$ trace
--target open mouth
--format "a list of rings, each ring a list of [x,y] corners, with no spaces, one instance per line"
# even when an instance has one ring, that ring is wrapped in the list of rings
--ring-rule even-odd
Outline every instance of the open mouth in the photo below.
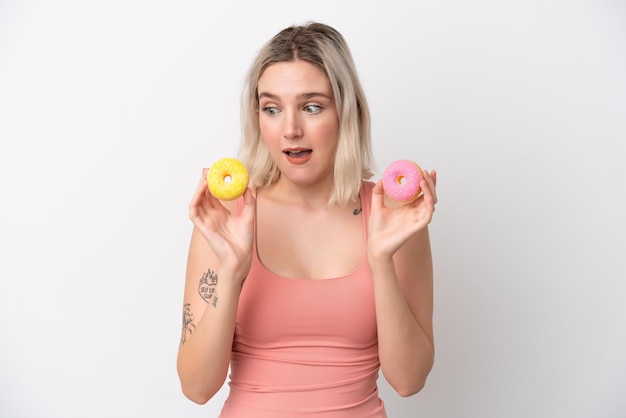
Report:
[[[305,165],[309,160],[310,162],[311,156],[313,151],[311,149],[299,148],[293,148],[291,149],[285,149],[283,152],[285,155],[288,162],[295,165]]]
[[[282,151],[288,156],[294,158],[301,158],[309,156],[312,152],[312,150],[308,149],[296,149],[292,150],[288,150]]]

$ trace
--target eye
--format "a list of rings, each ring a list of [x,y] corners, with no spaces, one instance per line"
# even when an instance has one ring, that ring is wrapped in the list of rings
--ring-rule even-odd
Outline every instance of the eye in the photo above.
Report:
[[[279,113],[279,109],[275,107],[270,106],[266,106],[262,108],[262,110],[263,112],[270,116],[273,116]]]
[[[304,107],[304,111],[307,113],[312,114],[316,114],[322,111],[322,107],[318,105],[307,105]]]

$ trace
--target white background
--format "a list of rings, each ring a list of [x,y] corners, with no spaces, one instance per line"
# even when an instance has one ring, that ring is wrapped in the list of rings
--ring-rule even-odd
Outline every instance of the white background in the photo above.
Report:
[[[410,158],[439,173],[439,204],[431,230],[436,269],[436,363],[425,389],[413,398],[398,398],[381,378],[380,384],[390,417],[469,418],[626,417],[626,236],[624,199],[626,120],[626,4],[620,0],[421,1],[213,2],[203,1],[0,1],[0,340],[0,417],[216,417],[226,392],[200,407],[182,396],[174,366],[180,330],[185,261],[190,229],[186,206],[204,165],[237,152],[239,137],[239,98],[245,70],[261,44],[283,27],[315,19],[339,28],[351,46],[371,106],[378,173],[395,158]]]

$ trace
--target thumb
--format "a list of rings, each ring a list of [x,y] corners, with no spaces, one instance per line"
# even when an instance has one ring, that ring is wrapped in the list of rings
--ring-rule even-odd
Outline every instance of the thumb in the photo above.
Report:
[[[249,216],[254,216],[256,203],[256,199],[249,188],[247,188],[243,196],[243,201],[244,205],[242,209],[242,214],[245,214]]]

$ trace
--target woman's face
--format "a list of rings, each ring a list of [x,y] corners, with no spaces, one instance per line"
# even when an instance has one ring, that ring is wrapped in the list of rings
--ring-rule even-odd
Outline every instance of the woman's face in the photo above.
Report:
[[[309,185],[324,181],[332,182],[334,162],[338,141],[339,121],[331,85],[327,76],[315,66],[305,61],[293,61],[273,64],[264,71],[258,82],[259,110],[259,122],[261,135],[274,161],[281,172],[281,176],[297,184]]]

